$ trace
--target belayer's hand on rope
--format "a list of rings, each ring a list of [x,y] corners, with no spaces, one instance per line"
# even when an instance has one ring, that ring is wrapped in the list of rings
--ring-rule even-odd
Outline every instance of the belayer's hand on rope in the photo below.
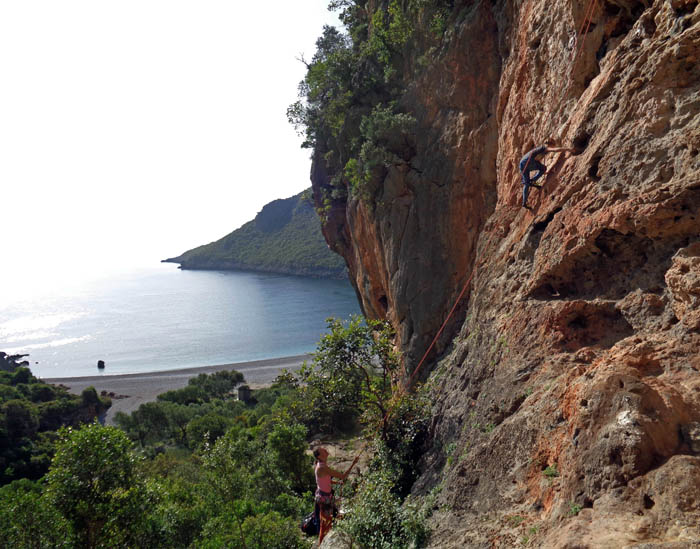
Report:
[[[345,479],[349,475],[351,471],[358,462],[361,456],[364,452],[368,446],[369,442],[366,442],[361,449],[359,453],[358,453],[349,467],[345,472],[344,475]]]
[[[351,471],[357,463],[359,460],[361,453],[354,458],[354,459],[350,466],[345,472],[344,474],[345,478],[347,478]]]

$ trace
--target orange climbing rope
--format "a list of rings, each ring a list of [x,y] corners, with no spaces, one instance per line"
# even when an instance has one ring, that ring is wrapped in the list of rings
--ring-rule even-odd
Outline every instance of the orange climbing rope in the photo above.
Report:
[[[434,347],[465,293],[471,282],[476,271],[477,266],[475,262],[472,272],[466,281],[458,296],[449,312],[431,343],[405,384],[401,388],[407,392],[431,351]],[[597,0],[589,0],[581,27],[577,36],[577,48],[572,63],[572,71],[575,69],[579,56],[585,45],[586,36],[589,31],[595,9],[597,6]],[[348,471],[349,472],[357,461],[367,445],[366,443]],[[381,421],[386,421],[391,411],[392,410],[388,410]],[[583,38],[578,46],[578,34]],[[526,164],[525,169],[528,167],[531,157]]]
[[[475,266],[451,309],[433,340],[416,367],[405,385],[406,389],[410,388],[411,384],[442,333],[448,322],[462,298],[474,275],[476,268],[476,264]],[[595,9],[597,6],[597,0],[589,0],[581,27],[577,36],[577,43],[579,34],[582,38],[578,45],[572,63],[572,72],[575,68],[580,54],[585,46],[586,36],[589,31]],[[532,156],[526,162],[525,170],[527,170],[529,164]]]
[[[579,34],[582,38],[580,47],[577,44],[577,49],[573,60],[572,67],[572,72],[575,68],[580,53],[583,49],[588,32],[591,24],[594,11],[597,4],[597,0],[589,0],[585,16],[580,29]]]
[[[470,276],[465,283],[460,293],[436,335],[433,340],[411,375],[406,384],[407,389],[410,387],[414,379],[430,352],[433,348],[442,333],[448,322],[465,293],[473,277],[476,270],[476,265],[475,265]]]

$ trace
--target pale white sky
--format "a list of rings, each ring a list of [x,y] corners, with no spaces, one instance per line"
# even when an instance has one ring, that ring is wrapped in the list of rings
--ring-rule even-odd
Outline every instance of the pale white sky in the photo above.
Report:
[[[297,85],[306,69],[296,58],[302,51],[309,60],[324,23],[338,24],[335,14],[327,12],[328,0],[274,0],[246,2],[231,0],[25,0],[0,2],[0,262],[0,284],[7,294],[14,284],[47,285],[54,278],[150,264],[221,237],[254,217],[266,202],[295,194],[309,186],[309,151],[300,149],[301,141],[286,120],[286,107],[296,99]],[[12,264],[23,272],[19,277],[7,271]]]

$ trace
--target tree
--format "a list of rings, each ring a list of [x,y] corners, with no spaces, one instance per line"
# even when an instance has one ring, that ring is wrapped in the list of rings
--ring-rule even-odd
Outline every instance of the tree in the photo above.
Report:
[[[327,319],[329,333],[321,338],[311,365],[305,364],[299,372],[302,383],[300,400],[307,403],[306,418],[296,418],[312,427],[327,432],[348,427],[348,418],[355,418],[364,413],[368,420],[383,424],[387,415],[393,376],[397,371],[399,363],[398,356],[393,348],[393,332],[387,322],[369,320],[356,316],[346,323],[336,319]]]
[[[176,442],[182,446],[187,446],[187,426],[197,413],[197,412],[192,406],[180,405],[172,402],[164,401],[159,403],[168,420],[171,431],[171,435]]]
[[[232,421],[216,413],[208,413],[204,415],[193,419],[187,424],[186,433],[188,445],[191,449],[195,449],[204,444],[211,444],[224,435],[227,429],[231,425]]]
[[[62,547],[69,547],[69,540],[70,532],[66,522],[41,494],[41,486],[37,483],[22,479],[0,488],[0,547],[4,547],[16,549],[40,549]]]
[[[24,384],[28,384],[32,379],[36,379],[32,375],[30,369],[26,367],[18,367],[13,373],[11,381],[12,385]]]
[[[306,438],[306,429],[303,425],[297,424],[276,423],[267,437],[267,449],[271,452],[276,469],[290,480],[291,487],[298,495],[309,489],[313,482],[312,471],[313,463],[311,457],[307,455],[305,451],[307,447]]]
[[[4,427],[10,440],[18,440],[25,437],[33,437],[39,428],[39,421],[37,407],[25,400],[14,399],[7,402],[0,407],[0,417],[4,416]]]
[[[147,443],[162,440],[169,437],[170,431],[170,426],[167,415],[164,410],[161,402],[149,402],[143,404],[129,416],[122,412],[118,412],[115,417],[115,421],[133,440],[137,440],[143,448]]]
[[[138,533],[153,499],[138,478],[136,471],[136,458],[131,449],[132,445],[126,434],[115,428],[93,423],[78,429],[64,428],[59,431],[59,439],[47,478],[47,495],[54,506],[72,526],[82,547],[92,548],[121,544]]]
[[[243,527],[243,522],[250,513],[251,504],[248,499],[254,489],[250,473],[247,468],[254,462],[255,455],[259,455],[259,448],[249,440],[237,437],[233,429],[223,437],[219,438],[213,446],[206,448],[202,459],[207,475],[207,480],[211,489],[209,493],[210,503],[227,511],[223,516],[227,517],[226,522],[232,525],[232,542],[240,543],[240,547],[247,549]]]

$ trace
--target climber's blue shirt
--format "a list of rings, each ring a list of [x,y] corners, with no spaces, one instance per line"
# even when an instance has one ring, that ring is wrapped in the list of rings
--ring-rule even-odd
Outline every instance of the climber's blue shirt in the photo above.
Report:
[[[519,164],[520,170],[522,173],[527,165],[528,171],[532,170],[537,169],[537,164],[539,164],[536,157],[542,154],[546,151],[546,145],[543,145],[531,150],[524,155],[521,160]]]

